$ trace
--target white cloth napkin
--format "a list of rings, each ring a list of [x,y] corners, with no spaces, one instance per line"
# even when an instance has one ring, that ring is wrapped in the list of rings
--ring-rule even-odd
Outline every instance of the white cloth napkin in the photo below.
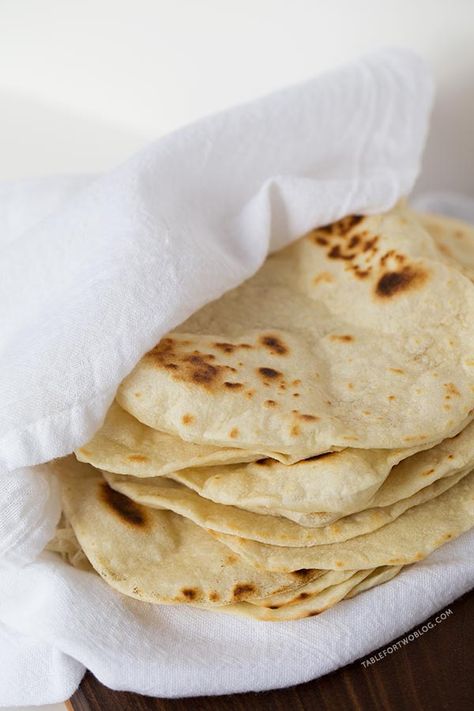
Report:
[[[66,698],[76,686],[85,666],[110,687],[161,696],[215,694],[285,686],[319,676],[379,646],[464,592],[474,581],[468,534],[390,583],[315,618],[294,623],[264,624],[181,607],[155,607],[120,596],[95,575],[73,569],[41,550],[52,535],[60,511],[57,488],[45,462],[85,442],[99,425],[121,379],[160,337],[205,303],[247,278],[260,266],[269,250],[279,248],[315,225],[327,223],[349,213],[385,211],[411,189],[418,171],[432,97],[432,81],[418,58],[409,52],[393,50],[370,55],[352,64],[266,98],[201,121],[160,140],[105,176],[50,179],[0,187],[0,704],[49,703]]]

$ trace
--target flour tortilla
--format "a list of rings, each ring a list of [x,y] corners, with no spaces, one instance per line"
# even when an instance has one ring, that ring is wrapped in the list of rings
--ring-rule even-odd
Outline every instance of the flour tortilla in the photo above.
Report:
[[[50,552],[57,553],[66,561],[74,567],[91,572],[95,571],[85,555],[77,539],[71,526],[63,514],[57,526],[53,539],[46,545],[45,550]]]
[[[371,571],[363,570],[355,573],[345,581],[330,587],[313,596],[288,606],[284,605],[276,609],[272,609],[256,606],[245,602],[228,605],[217,609],[219,612],[264,621],[283,621],[296,620],[314,616],[333,606],[340,601],[352,590],[354,586],[368,576]]]
[[[349,448],[287,465],[265,456],[255,462],[225,465],[226,460],[245,457],[245,450],[219,449],[190,444],[147,427],[117,406],[113,404],[102,427],[87,445],[77,450],[76,457],[104,470],[138,477],[167,475],[216,503],[238,506],[252,512],[283,516],[303,525],[312,526],[326,525],[345,515],[370,507],[386,506],[402,498],[406,498],[425,485],[445,474],[453,455],[450,447],[441,444],[415,456],[422,447],[400,450],[362,450]],[[473,450],[474,425],[470,424],[456,440],[445,440],[468,449],[468,457]],[[185,464],[194,461],[197,466],[181,469]],[[224,463],[218,467],[219,456]],[[209,460],[214,466],[204,466]],[[386,478],[394,466],[393,475]],[[377,498],[383,492],[383,501]],[[464,461],[463,466],[469,463],[472,459]],[[445,463],[441,462],[444,451]]]
[[[117,403],[113,403],[103,425],[91,440],[75,452],[77,458],[105,471],[137,477],[168,476],[192,488],[205,497],[220,503],[240,506],[249,510],[269,512],[287,509],[308,513],[316,511],[333,511],[350,513],[361,509],[381,485],[394,465],[404,458],[418,451],[421,447],[393,450],[369,450],[347,449],[322,455],[288,465],[266,456],[262,450],[258,452],[193,444],[148,427],[123,410]]]
[[[459,270],[472,281],[474,281],[474,226],[457,219],[440,215],[426,213],[417,214],[420,222],[433,238],[437,247],[441,254],[443,261]]]
[[[376,492],[373,497],[367,500],[361,508],[383,508],[409,497],[437,480],[474,466],[474,425],[472,421],[453,438],[449,438],[432,448],[405,459],[401,463],[394,467],[387,478]],[[275,509],[273,513],[286,517],[303,526],[313,527],[317,526],[328,525],[341,519],[347,513],[316,513],[310,514],[290,511],[282,509]],[[280,483],[275,481],[277,487]]]
[[[326,571],[318,577],[295,590],[269,596],[263,599],[245,603],[230,604],[222,608],[216,606],[215,611],[225,610],[231,613],[257,619],[272,621],[296,619],[312,615],[321,610],[322,605],[342,599],[340,593],[350,589],[344,598],[348,599],[359,593],[392,578],[400,571],[401,567],[390,566],[369,571]],[[63,515],[55,536],[46,549],[59,553],[74,567],[96,573],[84,554],[69,524]],[[350,584],[342,589],[338,587],[335,595],[336,586],[350,580]],[[261,607],[262,611],[251,610],[252,606]]]
[[[61,483],[64,511],[85,554],[97,572],[113,587],[127,595],[143,601],[158,603],[177,603],[196,602],[211,607],[237,601],[263,597],[290,589],[295,589],[319,575],[319,571],[301,571],[291,574],[277,574],[263,572],[248,564],[201,528],[187,519],[168,511],[146,509],[109,488],[99,472],[88,465],[77,462],[73,456],[57,461],[54,466]]]
[[[120,387],[116,397],[122,407],[149,426],[196,443],[291,454],[299,459],[343,447],[370,449],[409,447],[434,443],[452,435],[474,406],[474,284],[443,262],[433,240],[408,210],[398,209],[384,215],[346,218],[327,229],[318,229],[270,258],[253,278],[200,311],[145,356]]]
[[[323,454],[288,466],[270,458],[264,458],[254,463],[186,469],[169,474],[172,478],[197,492],[202,496],[218,503],[237,506],[251,511],[281,514],[284,510],[303,513],[326,512],[349,513],[364,508],[384,482],[391,470],[399,461],[417,450],[360,450],[349,448],[341,451]]]
[[[202,445],[184,441],[172,435],[152,429],[138,421],[114,402],[108,412],[102,426],[89,442],[75,451],[77,460],[92,464],[97,468],[138,477],[165,476],[187,467],[198,467],[209,465],[252,461],[266,455],[260,451],[254,453],[233,448],[220,448],[213,446]]]
[[[218,610],[226,613],[264,621],[284,621],[300,619],[317,615],[344,599],[354,596],[360,592],[381,584],[394,577],[401,570],[401,566],[386,567],[359,571],[355,572],[346,580],[325,589],[313,596],[306,597],[293,604],[280,606],[276,609],[257,607],[253,604],[244,602],[229,605]]]
[[[214,502],[232,505],[254,512],[283,516],[305,526],[314,527],[327,525],[346,515],[368,508],[385,507],[410,496],[438,479],[474,465],[474,423],[470,422],[459,434],[427,450],[416,453],[420,448],[409,450],[363,450],[349,449],[286,466],[269,458],[250,464],[182,470],[169,476]]]
[[[352,577],[357,571],[337,571],[329,570],[323,572],[318,577],[302,586],[296,590],[271,595],[261,599],[253,599],[250,604],[268,608],[273,608],[298,604],[303,599],[307,599],[318,594],[332,586],[345,581]]]
[[[456,435],[443,441],[431,449],[422,451],[400,462],[391,472],[383,484],[368,503],[368,507],[385,507],[415,494],[426,486],[445,477],[450,477],[454,474],[474,468],[474,422],[471,421],[467,426]]]
[[[471,467],[457,474],[443,478],[422,489],[412,496],[384,508],[369,509],[349,515],[326,527],[314,528],[306,528],[283,518],[249,512],[238,508],[215,503],[201,497],[191,490],[165,478],[141,479],[103,472],[105,479],[113,489],[145,507],[168,509],[189,519],[204,529],[278,546],[313,546],[341,542],[371,532],[391,522],[410,508],[426,502],[439,495],[454,485],[470,471]]]
[[[406,566],[387,566],[383,567],[377,568],[361,581],[355,585],[352,589],[345,597],[346,600],[354,597],[360,593],[370,589],[394,578]]]
[[[405,565],[422,559],[444,543],[459,536],[474,525],[474,472],[471,472],[452,487],[432,500],[410,509],[394,521],[373,532],[343,542],[309,547],[287,547],[264,544],[225,534],[213,533],[216,538],[244,557],[252,564],[271,571],[289,571],[304,568],[343,570],[363,569],[389,565]]]

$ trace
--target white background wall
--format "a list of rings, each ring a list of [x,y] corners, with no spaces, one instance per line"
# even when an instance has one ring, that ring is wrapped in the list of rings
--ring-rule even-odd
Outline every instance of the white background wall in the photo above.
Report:
[[[389,45],[407,46],[417,50],[430,63],[438,82],[438,93],[420,188],[458,189],[474,196],[474,0],[0,0],[0,180],[50,173],[103,170],[117,163],[149,140],[195,118],[302,79],[373,48]]]
[[[89,171],[110,167],[148,140],[199,116],[305,78],[367,50],[384,45],[402,45],[417,49],[431,65],[438,81],[438,95],[421,187],[441,187],[474,193],[474,0],[0,0],[0,179],[65,171]]]

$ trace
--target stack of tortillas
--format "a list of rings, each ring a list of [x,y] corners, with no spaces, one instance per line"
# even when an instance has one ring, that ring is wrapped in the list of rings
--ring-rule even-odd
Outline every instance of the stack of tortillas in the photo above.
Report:
[[[474,525],[474,313],[474,229],[453,220],[416,215],[402,206],[385,215],[353,216],[314,231],[271,257],[253,278],[200,311],[146,354],[120,387],[101,430],[72,456],[56,463],[63,493],[64,517],[51,548],[65,554],[73,564],[95,569],[112,587],[133,598],[156,603],[184,603],[266,620],[286,620],[315,615],[340,600],[387,580]]]

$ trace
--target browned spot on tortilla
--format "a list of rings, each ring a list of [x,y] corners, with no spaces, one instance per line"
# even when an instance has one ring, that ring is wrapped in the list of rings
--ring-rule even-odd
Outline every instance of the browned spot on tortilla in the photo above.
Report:
[[[194,416],[191,414],[187,413],[182,416],[182,423],[185,425],[193,424],[192,423],[194,420]]]
[[[350,382],[348,383],[347,384],[348,389],[353,389],[354,385],[353,387],[353,383]]]
[[[208,355],[202,354],[201,354],[196,350],[194,350],[192,354],[188,354],[182,359],[187,362],[191,363],[194,365],[200,365],[208,359]]]
[[[451,395],[452,396],[460,396],[460,393],[456,386],[452,383],[445,383],[444,386],[445,389],[447,394],[445,395],[446,399],[449,399]]]
[[[145,356],[155,367],[168,369],[173,380],[193,383],[210,389],[216,387],[223,382],[225,374],[236,371],[230,366],[209,363],[216,359],[212,353],[200,353],[196,348],[191,352],[183,350],[185,344],[191,345],[191,341],[180,341],[176,339],[165,338]]]
[[[300,393],[296,392],[294,394],[293,392],[293,397],[299,397],[300,395]]]
[[[232,353],[239,349],[251,349],[252,347],[249,343],[234,344],[226,342],[217,342],[212,345],[225,353]]]
[[[271,408],[275,407],[277,405],[276,401],[272,400],[265,400],[264,403],[265,406]]]
[[[455,456],[451,454],[446,457],[450,460],[452,460],[454,457]]]
[[[374,236],[372,239],[366,240],[363,246],[362,251],[366,252],[370,250],[373,250],[378,241],[378,237]]]
[[[240,599],[244,596],[246,596],[257,591],[254,585],[249,583],[238,583],[233,590],[233,599],[236,600]]]
[[[391,402],[392,401],[396,399],[396,396],[394,395],[390,395],[389,394],[388,398]]]
[[[428,476],[432,474],[436,470],[433,468],[431,468],[427,470],[422,472],[420,476]]]
[[[320,231],[334,235],[344,236],[348,233],[356,226],[360,224],[363,220],[365,216],[359,215],[349,215],[335,222],[325,226],[317,228],[319,232]]]
[[[195,600],[198,594],[198,590],[193,588],[184,588],[181,590],[181,594],[188,600]]]
[[[447,256],[452,257],[452,253],[450,249],[444,244],[442,243],[438,243],[437,246],[440,251]]]
[[[266,367],[260,367],[257,372],[262,376],[266,378],[274,379],[282,376],[282,373],[272,368]]]
[[[315,611],[311,611],[307,616],[308,617],[310,617],[318,615],[323,611],[317,610],[313,610]]]
[[[291,427],[290,434],[293,436],[297,436],[301,434],[301,431],[299,426],[298,425],[294,425]]]
[[[211,591],[208,596],[209,600],[213,602],[216,602],[220,600],[220,594],[215,591]]]
[[[236,350],[236,346],[234,344],[223,342],[217,342],[213,344],[215,348],[216,348],[226,353],[232,353]]]
[[[355,235],[353,231],[356,226],[363,218],[351,216],[318,231],[325,233],[322,241],[317,232],[313,239],[316,244],[326,248],[326,254],[329,259],[345,261],[345,271],[350,271],[358,278],[363,278],[369,274],[372,268],[369,263],[377,252],[378,235],[373,235],[367,230],[359,230]],[[327,272],[313,276],[313,283],[316,285],[322,281],[335,281],[334,276]]]
[[[352,253],[347,254],[342,252],[341,245],[337,244],[330,249],[328,253],[328,257],[332,259],[349,260],[354,260],[354,254]]]
[[[404,371],[402,369],[398,368],[389,368],[390,371],[397,374],[404,374]]]
[[[226,557],[225,562],[228,565],[232,565],[238,562],[238,558],[236,555],[232,554],[231,554]]]
[[[427,272],[420,267],[411,266],[407,265],[398,271],[388,271],[379,278],[375,288],[375,292],[378,297],[385,299],[392,298],[397,295],[411,291],[420,287],[427,279]]]
[[[341,568],[345,566],[343,565],[345,565],[343,561],[336,561],[335,563],[336,567]]]
[[[267,457],[268,458],[264,458],[256,460],[255,464],[257,464],[260,466],[270,466],[276,461],[272,459]]]
[[[313,285],[317,285],[320,283],[331,283],[335,281],[335,279],[333,275],[329,272],[325,271],[323,271],[314,276],[313,281]]]
[[[350,342],[354,340],[353,336],[346,334],[339,335],[337,334],[331,334],[330,339],[334,341],[346,342]]]
[[[239,431],[237,427],[235,427],[231,429],[229,433],[229,437],[234,439],[238,437],[239,435]]]
[[[243,387],[243,384],[238,382],[233,382],[225,381],[224,384],[225,387],[229,389],[239,389]]]
[[[299,417],[301,420],[308,421],[319,421],[320,418],[314,415],[310,414],[300,414]]]
[[[127,457],[129,461],[140,462],[146,462],[150,460],[147,456],[139,454],[132,454]]]
[[[137,398],[140,398],[142,395],[142,393],[140,392],[134,392],[134,396]]]
[[[159,351],[163,353],[172,351],[174,346],[176,342],[175,339],[168,337],[161,339],[161,341],[148,353],[153,354],[154,351],[159,349]]]
[[[309,596],[310,598],[310,593],[304,592],[303,592],[299,594],[296,599],[299,600],[303,600],[308,598]]]
[[[245,394],[248,399],[252,399],[255,393],[255,390],[251,389],[247,391],[246,392]]]
[[[105,505],[110,509],[125,523],[138,527],[146,527],[146,517],[145,508],[131,500],[121,493],[114,490],[104,481],[100,488],[100,497]]]
[[[280,605],[267,605],[266,607],[269,609],[274,610],[279,609]]]
[[[289,351],[288,347],[283,342],[280,338],[275,335],[270,334],[261,337],[260,341],[264,347],[265,347],[274,355],[286,355]]]
[[[389,259],[391,259],[395,254],[395,250],[392,249],[383,254],[380,259],[380,266],[384,267]]]
[[[191,379],[194,383],[203,384],[208,384],[213,382],[216,378],[219,372],[216,367],[203,362],[199,364],[195,363],[198,366],[191,372]]]
[[[139,587],[135,586],[132,589],[132,591],[135,595],[140,596],[144,595],[143,594],[142,590]]]
[[[87,456],[91,456],[92,453],[88,450],[85,448],[79,448],[79,450],[78,451],[86,455]]]

